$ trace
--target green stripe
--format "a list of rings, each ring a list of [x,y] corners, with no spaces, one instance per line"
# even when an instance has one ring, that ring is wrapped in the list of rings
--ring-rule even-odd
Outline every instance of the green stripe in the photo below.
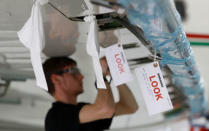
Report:
[[[209,46],[209,42],[191,42],[189,43],[193,46]]]

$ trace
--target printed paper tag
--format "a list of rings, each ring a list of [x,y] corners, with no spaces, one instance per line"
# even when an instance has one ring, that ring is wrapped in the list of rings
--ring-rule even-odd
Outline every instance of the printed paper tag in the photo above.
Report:
[[[149,115],[152,115],[163,112],[173,109],[173,105],[172,104],[167,90],[166,85],[161,72],[158,62],[154,62],[154,63],[147,64],[135,69],[136,74],[143,96]]]
[[[110,71],[111,74],[113,79],[114,85],[117,86],[123,84],[132,80],[133,78],[127,61],[123,50],[122,45],[118,44],[116,44],[114,45],[109,47],[105,49],[105,53],[107,61]]]

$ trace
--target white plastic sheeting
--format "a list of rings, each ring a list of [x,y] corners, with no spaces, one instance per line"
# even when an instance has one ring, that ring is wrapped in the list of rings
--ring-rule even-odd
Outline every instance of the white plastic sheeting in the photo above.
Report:
[[[30,50],[31,60],[33,67],[38,86],[46,90],[48,90],[46,81],[45,76],[43,70],[41,58],[41,52],[45,45],[45,39],[43,25],[42,15],[41,10],[41,6],[47,3],[49,1],[47,0],[36,0],[33,5],[31,15],[30,17],[23,27],[18,33],[18,36],[21,42]]]

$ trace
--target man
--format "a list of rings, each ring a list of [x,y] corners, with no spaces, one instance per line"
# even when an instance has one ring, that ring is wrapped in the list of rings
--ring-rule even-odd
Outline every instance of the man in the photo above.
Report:
[[[132,94],[126,85],[121,85],[117,87],[119,92],[120,98],[119,102],[115,103],[113,97],[109,84],[106,79],[105,82],[107,89],[98,89],[97,97],[93,104],[83,103],[77,103],[77,96],[83,92],[83,88],[82,81],[84,77],[82,75],[77,67],[76,63],[73,59],[65,57],[55,57],[47,60],[43,65],[44,70],[48,86],[49,92],[56,100],[53,104],[46,117],[45,123],[45,127],[46,131],[101,131],[110,127],[113,116],[116,116],[126,114],[134,113],[138,108],[137,104]],[[107,63],[105,59],[101,59],[101,64],[104,76],[109,74]]]

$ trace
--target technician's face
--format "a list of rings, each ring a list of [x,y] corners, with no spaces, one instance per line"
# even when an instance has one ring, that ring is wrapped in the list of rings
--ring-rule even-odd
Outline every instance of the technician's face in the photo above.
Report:
[[[64,69],[66,72],[62,74],[63,81],[64,87],[67,91],[69,94],[73,95],[77,95],[82,93],[83,91],[83,78],[84,78],[82,74],[80,72],[76,66],[77,65],[69,65],[71,66],[66,66]]]

